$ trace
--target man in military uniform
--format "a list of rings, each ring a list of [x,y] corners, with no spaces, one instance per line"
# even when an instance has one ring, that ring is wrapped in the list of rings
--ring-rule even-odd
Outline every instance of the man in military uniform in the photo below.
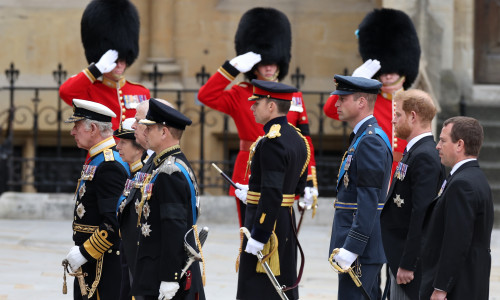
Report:
[[[274,8],[255,7],[249,10],[241,17],[235,37],[235,48],[237,56],[222,65],[199,91],[198,97],[201,102],[208,106],[231,116],[237,126],[240,143],[240,148],[235,163],[232,178],[235,183],[241,184],[241,188],[248,188],[248,176],[245,176],[247,163],[252,143],[260,136],[264,135],[262,124],[256,123],[250,108],[252,104],[248,100],[253,91],[253,86],[249,81],[256,79],[276,82],[284,79],[288,73],[291,56],[291,27],[287,16],[282,12]],[[311,152],[311,156],[307,186],[304,190],[305,205],[311,207],[313,203],[313,198],[318,196],[316,181],[316,167],[314,159],[314,151],[310,134],[307,113],[302,94],[299,90],[293,96],[287,119],[293,125],[299,128],[308,141]],[[243,226],[245,217],[245,204],[236,199],[236,203],[240,225]],[[226,91],[226,87],[241,73],[244,73],[248,81],[239,82]],[[234,195],[234,188],[230,186],[230,195]]]
[[[187,231],[191,229],[196,222],[198,216],[199,200],[196,179],[188,161],[181,151],[179,143],[186,126],[192,124],[191,120],[170,106],[155,99],[150,99],[147,115],[140,123],[148,126],[145,131],[148,147],[156,153],[152,175],[143,183],[141,200],[137,207],[140,230],[137,252],[137,260],[133,277],[132,294],[146,299],[204,299],[204,293],[199,264],[195,263],[189,268],[185,276],[181,277],[181,272],[188,258],[184,248],[184,237]]]
[[[395,136],[392,124],[394,109],[393,98],[397,92],[403,89],[409,89],[417,78],[421,51],[418,36],[412,21],[408,15],[402,11],[393,9],[383,8],[374,10],[366,15],[360,24],[356,33],[358,40],[359,52],[365,64],[354,72],[352,76],[378,79],[382,84],[381,91],[377,96],[373,114],[379,125],[392,141],[394,160],[391,172],[394,172],[408,142]],[[336,107],[338,95],[332,95],[327,101],[323,108],[326,115],[339,121],[339,114]],[[376,61],[379,68],[373,68]]]
[[[385,260],[380,231],[380,212],[383,207],[389,184],[392,160],[391,144],[386,134],[380,128],[373,114],[376,97],[382,84],[375,80],[358,77],[335,75],[336,90],[333,94],[339,96],[336,105],[340,120],[347,122],[353,128],[352,139],[342,161],[337,181],[337,197],[334,203],[335,210],[330,245],[330,254],[335,248],[340,250],[334,258],[338,265],[345,270],[355,263],[356,273],[362,272],[360,278],[363,286],[372,299],[377,299],[378,289],[377,276]],[[363,299],[361,289],[355,285],[349,274],[341,272],[339,279],[338,299]]]
[[[419,299],[419,290],[421,279],[420,250],[423,221],[426,210],[437,194],[444,177],[444,168],[441,164],[431,128],[431,124],[436,112],[432,98],[426,92],[414,89],[398,92],[395,98],[396,107],[393,121],[396,136],[408,142],[404,155],[395,172],[385,205],[381,213],[381,226],[382,238],[390,274],[390,298],[396,300]]]
[[[289,109],[295,88],[279,83],[253,79],[252,83],[254,88],[253,96],[248,99],[253,103],[251,107],[257,123],[264,125],[265,135],[259,138],[251,148],[249,163],[251,174],[248,193],[246,198],[247,202],[245,226],[251,233],[251,239],[244,239],[242,247],[246,250],[240,254],[240,263],[238,277],[237,299],[281,299],[277,292],[262,268],[255,270],[260,264],[257,259],[256,255],[258,251],[262,251],[264,255],[271,253],[269,263],[273,272],[280,284],[292,288],[286,292],[289,299],[299,299],[297,276],[297,242],[295,234],[295,217],[293,208],[294,198],[304,189],[307,176],[306,172],[310,157],[310,152],[307,141],[300,133],[298,129],[289,124],[286,115]]]
[[[136,105],[141,102],[150,99],[150,93],[147,88],[139,84],[127,81],[123,76],[126,68],[132,65],[139,53],[139,16],[136,8],[129,0],[115,1],[92,0],[87,6],[82,16],[81,25],[81,36],[87,61],[90,65],[81,72],[71,77],[61,85],[59,92],[62,100],[72,106],[72,98],[87,99],[103,104],[112,110],[117,115],[112,120],[114,130],[118,129],[121,122],[127,118],[134,117]],[[102,80],[97,79],[102,76]]]
[[[128,194],[120,204],[118,210],[118,217],[122,241],[122,247],[127,266],[122,269],[122,278],[128,278],[128,282],[123,282],[121,292],[121,299],[129,299],[130,289],[133,283],[133,275],[135,271],[138,237],[140,233],[140,227],[138,227],[138,207],[141,200],[141,191],[145,181],[149,180],[150,175],[154,166],[153,161],[155,154],[152,150],[148,149],[141,158],[143,166],[136,174],[129,188]],[[146,126],[138,123],[141,120],[145,118],[149,105],[149,100],[140,103],[137,107],[134,122],[131,127],[133,131],[133,135],[137,143],[147,150],[148,147],[144,133]],[[138,296],[135,300],[141,300]]]
[[[79,148],[88,150],[88,158],[84,165],[75,194],[75,205],[73,227],[73,239],[75,243],[66,257],[73,272],[82,267],[82,272],[87,274],[85,278],[89,299],[116,299],[119,293],[121,280],[120,272],[119,231],[116,216],[116,208],[118,200],[123,190],[125,182],[129,174],[129,167],[120,157],[115,148],[115,141],[112,136],[111,119],[116,116],[111,110],[101,104],[90,101],[73,99],[74,113],[66,122],[75,122],[74,126],[71,132]],[[81,291],[78,282],[75,277],[74,290],[74,299],[82,299]]]

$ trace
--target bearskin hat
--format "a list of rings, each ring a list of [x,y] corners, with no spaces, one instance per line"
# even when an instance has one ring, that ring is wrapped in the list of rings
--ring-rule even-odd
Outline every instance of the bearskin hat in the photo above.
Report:
[[[140,26],[139,15],[135,6],[128,0],[92,0],[87,6],[83,13],[81,21],[81,36],[86,58],[89,64],[93,62],[98,62],[101,57],[107,50],[112,49],[117,50],[119,54],[119,59],[125,60],[128,66],[132,65],[139,53],[139,30]]]
[[[277,64],[279,68],[278,80],[282,80],[287,75],[291,56],[291,25],[286,15],[277,9],[271,8],[257,7],[249,10],[241,17],[235,37],[235,48],[237,55],[252,51],[261,55],[262,59],[261,63],[268,64]],[[255,79],[254,68],[245,74],[249,80]]]
[[[369,59],[375,59],[379,60],[381,64],[381,68],[376,75],[391,73],[396,73],[407,78],[403,86],[406,89],[410,88],[418,75],[420,55],[421,51],[417,34],[412,21],[407,14],[399,10],[382,8],[384,9],[376,9],[365,16],[358,28],[358,41],[359,51],[364,62]]]

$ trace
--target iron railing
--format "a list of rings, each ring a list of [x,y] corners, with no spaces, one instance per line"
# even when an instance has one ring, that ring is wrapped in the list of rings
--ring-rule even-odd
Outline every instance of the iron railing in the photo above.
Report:
[[[71,114],[72,108],[62,103],[58,91],[67,74],[60,63],[52,74],[56,83],[55,87],[15,86],[20,73],[13,64],[5,71],[9,84],[0,91],[0,97],[4,97],[3,92],[8,91],[8,106],[0,107],[0,168],[6,171],[0,172],[0,192],[12,190],[22,190],[26,185],[39,192],[69,192],[73,190],[86,154],[84,151],[63,143],[62,126],[64,119]],[[206,189],[227,190],[228,184],[210,168],[212,162],[218,163],[230,176],[237,149],[232,149],[228,143],[237,136],[229,129],[231,121],[228,116],[203,105],[187,106],[187,99],[195,99],[198,89],[188,89],[176,90],[159,88],[158,84],[162,77],[156,66],[149,77],[152,82],[151,95],[167,94],[178,110],[189,116],[193,121],[192,127],[199,129],[199,157],[191,157],[191,163],[196,173],[202,194]],[[335,182],[342,152],[347,146],[347,129],[344,123],[325,118],[322,109],[330,93],[326,91],[303,91],[304,97],[310,103],[315,103],[314,109],[307,109],[315,150],[319,188],[322,195],[335,195]],[[217,128],[223,148],[223,159],[218,161],[208,158],[206,154],[206,145],[215,141],[205,139],[206,128],[213,130]],[[292,81],[299,88],[306,76],[297,68],[295,73],[291,75]],[[202,86],[210,76],[203,66],[195,78]],[[338,142],[332,147],[328,141],[333,137]],[[335,134],[325,134],[325,128],[333,129]],[[40,129],[41,120],[46,128]],[[44,142],[39,142],[42,135]]]

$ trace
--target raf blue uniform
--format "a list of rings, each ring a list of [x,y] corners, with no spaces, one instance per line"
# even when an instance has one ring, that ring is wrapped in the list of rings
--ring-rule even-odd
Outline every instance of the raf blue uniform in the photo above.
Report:
[[[371,116],[362,120],[343,159],[337,183],[337,198],[334,204],[335,210],[329,254],[336,248],[342,248],[359,255],[355,264],[360,265],[361,273],[360,279],[364,287],[372,299],[377,299],[378,292],[377,275],[382,265],[386,261],[382,242],[379,217],[384,204],[390,180],[392,157],[390,142],[379,126],[375,118]],[[346,77],[336,75],[336,79],[339,83],[336,93],[349,94],[356,92],[376,92],[379,88],[369,86],[374,80],[367,81],[362,78]],[[356,286],[348,274],[339,274],[339,284],[338,299],[363,299],[360,288]]]

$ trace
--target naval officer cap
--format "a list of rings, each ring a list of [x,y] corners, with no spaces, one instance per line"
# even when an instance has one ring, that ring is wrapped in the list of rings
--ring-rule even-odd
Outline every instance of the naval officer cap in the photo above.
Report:
[[[68,118],[64,123],[71,123],[86,119],[103,122],[111,122],[112,118],[116,117],[116,114],[110,109],[104,105],[92,101],[79,99],[73,99],[73,115]]]
[[[247,99],[251,101],[263,98],[270,98],[280,100],[288,101],[292,101],[293,93],[299,91],[294,87],[290,86],[281,83],[270,81],[260,80],[254,79],[250,82],[253,84],[253,95]]]
[[[165,104],[156,99],[152,98],[149,101],[149,108],[147,113],[146,118],[139,121],[140,124],[148,125],[161,124],[166,126],[184,130],[186,126],[191,125],[192,121],[187,117],[172,107]]]
[[[369,79],[361,77],[346,76],[340,75],[335,75],[334,78],[336,89],[331,95],[347,95],[360,92],[362,93],[377,94],[380,92],[380,88],[382,87],[382,83],[378,81],[373,79]]]
[[[118,129],[114,131],[113,135],[116,137],[124,139],[135,140],[134,129],[132,129],[132,126],[135,121],[135,118],[127,118],[121,123],[119,128]]]

